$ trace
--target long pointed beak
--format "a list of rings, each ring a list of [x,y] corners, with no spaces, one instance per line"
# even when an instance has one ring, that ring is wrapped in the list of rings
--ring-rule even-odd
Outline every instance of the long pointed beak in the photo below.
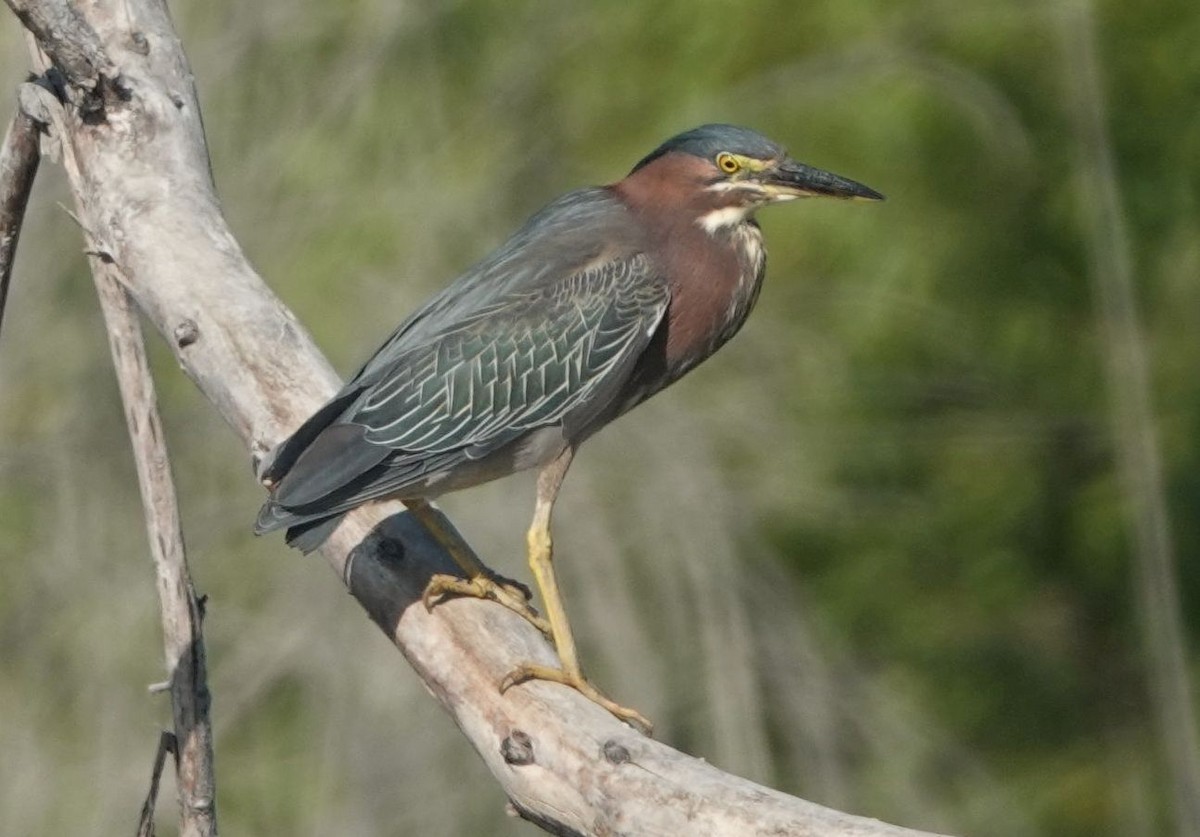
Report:
[[[760,175],[762,186],[780,200],[798,197],[830,197],[853,200],[880,201],[885,199],[882,194],[858,182],[787,158],[772,167],[765,170]]]

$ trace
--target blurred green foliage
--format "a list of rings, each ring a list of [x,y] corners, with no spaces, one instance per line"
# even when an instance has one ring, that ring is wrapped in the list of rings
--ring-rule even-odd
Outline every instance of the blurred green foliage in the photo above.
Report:
[[[664,137],[705,120],[744,122],[788,144],[798,158],[861,180],[890,196],[880,207],[807,203],[764,213],[771,276],[745,334],[686,382],[588,444],[565,493],[560,528],[566,586],[593,672],[616,696],[648,711],[668,741],[792,793],[908,825],[982,835],[1156,835],[1172,830],[1171,788],[1153,715],[1135,594],[1129,504],[1116,475],[1110,407],[1089,264],[1078,133],[1070,118],[1067,2],[693,0],[643,5],[612,2],[180,2],[172,8],[196,73],[217,181],[232,226],[259,269],[343,370],[350,370],[416,302],[484,253],[548,198],[585,183],[612,181]],[[156,611],[121,416],[76,229],[54,203],[65,199],[60,175],[46,167],[30,217],[0,351],[0,693],[1,697],[0,829],[10,834],[106,831],[132,825],[166,708],[140,686],[159,678]],[[259,496],[237,445],[159,346],[154,352],[197,581],[208,595],[222,828],[231,833],[450,834],[531,833],[501,816],[499,792],[390,649],[319,568],[247,533]],[[1095,10],[1108,130],[1133,256],[1190,647],[1199,647],[1200,347],[1200,14],[1185,0],[1140,4],[1103,0]],[[527,505],[507,486],[447,498],[449,511],[501,569],[516,575]],[[13,85],[26,65],[17,25],[8,20],[3,64]]]

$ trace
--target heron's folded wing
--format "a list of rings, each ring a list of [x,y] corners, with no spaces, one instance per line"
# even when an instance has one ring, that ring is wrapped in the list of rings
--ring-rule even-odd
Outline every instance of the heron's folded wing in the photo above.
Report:
[[[525,433],[599,411],[614,397],[659,325],[670,295],[666,284],[641,253],[626,258],[605,261],[534,289],[501,297],[444,330],[428,342],[398,354],[346,412],[312,442],[281,481],[274,499],[285,508],[304,507],[307,513],[340,511],[372,498],[394,494],[423,479],[433,466],[445,471],[462,461],[481,458]]]

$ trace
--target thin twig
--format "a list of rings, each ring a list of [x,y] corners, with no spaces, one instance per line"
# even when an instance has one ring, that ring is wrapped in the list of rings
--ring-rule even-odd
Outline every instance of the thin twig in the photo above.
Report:
[[[93,274],[109,334],[109,341],[131,438],[160,599],[165,654],[170,683],[176,746],[176,776],[181,809],[180,834],[189,837],[209,837],[217,834],[212,739],[201,610],[189,574],[168,455],[156,403],[156,396],[139,323],[124,286],[116,279],[117,268],[101,250],[94,250],[91,256]]]
[[[153,766],[149,790],[140,815],[137,833],[137,837],[155,837],[155,825],[154,816],[162,772],[167,753],[177,753],[176,739],[172,733],[164,730],[161,733]]]
[[[26,207],[40,160],[37,124],[19,109],[14,115],[0,149],[0,327],[2,324],[13,265]]]

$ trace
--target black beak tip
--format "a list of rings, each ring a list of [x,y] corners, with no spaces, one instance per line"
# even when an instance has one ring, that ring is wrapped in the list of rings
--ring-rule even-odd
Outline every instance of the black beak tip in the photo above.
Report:
[[[875,202],[878,201],[886,201],[885,195],[861,184],[857,184],[858,190],[854,197],[860,200]]]
[[[793,185],[813,196],[823,196],[860,201],[884,201],[885,195],[855,180],[802,164],[794,164],[783,169],[784,179],[789,185]]]

